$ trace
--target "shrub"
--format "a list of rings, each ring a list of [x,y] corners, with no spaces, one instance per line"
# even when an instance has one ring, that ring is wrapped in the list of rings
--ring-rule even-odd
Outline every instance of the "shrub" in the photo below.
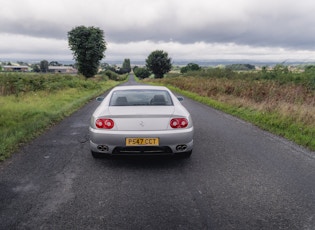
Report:
[[[105,74],[110,80],[119,81],[123,81],[127,79],[128,75],[129,74],[117,74],[117,73],[110,70],[106,70],[103,74],[103,75]]]
[[[138,78],[143,79],[147,78],[151,75],[150,71],[146,68],[143,68],[137,67],[133,69],[134,73]]]
[[[0,75],[0,95],[14,95],[18,96],[22,93],[26,93],[28,92],[45,90],[50,91],[55,91],[64,89],[69,88],[79,88],[79,87],[87,89],[95,89],[99,87],[97,83],[91,80],[87,80],[83,77],[75,75],[66,75],[44,74],[36,74],[14,73],[5,73]]]

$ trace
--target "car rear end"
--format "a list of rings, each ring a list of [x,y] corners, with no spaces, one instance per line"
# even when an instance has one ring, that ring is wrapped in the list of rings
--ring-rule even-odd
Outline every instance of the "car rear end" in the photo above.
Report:
[[[91,119],[90,132],[90,145],[93,156],[101,156],[106,154],[119,155],[164,155],[177,154],[190,155],[193,147],[193,127],[192,120],[189,113],[179,102],[175,101],[167,105],[160,105],[158,104],[153,106],[149,105],[115,105],[111,106],[109,101],[102,109],[98,109],[93,115]],[[171,100],[176,100],[176,98],[171,98]]]

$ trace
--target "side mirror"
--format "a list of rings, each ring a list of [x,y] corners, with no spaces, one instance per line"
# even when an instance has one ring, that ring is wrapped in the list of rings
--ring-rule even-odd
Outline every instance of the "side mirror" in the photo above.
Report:
[[[176,98],[180,101],[184,101],[184,98],[179,96]]]
[[[104,100],[104,97],[98,97],[97,96],[96,101],[101,102]]]

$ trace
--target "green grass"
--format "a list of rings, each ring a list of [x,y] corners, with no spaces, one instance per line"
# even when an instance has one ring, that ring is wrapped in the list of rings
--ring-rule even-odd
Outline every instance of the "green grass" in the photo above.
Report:
[[[183,90],[168,84],[167,87],[174,91],[201,103],[205,104],[222,111],[232,115],[238,117],[255,125],[263,129],[283,137],[309,149],[315,151],[315,127],[292,121],[291,117],[284,116],[275,112],[264,112],[258,111],[254,109],[246,107],[238,107],[225,103],[214,100],[208,97],[197,95],[199,94],[184,90]],[[146,82],[152,84],[162,84],[154,82]]]
[[[88,101],[107,90],[120,83],[113,81],[101,81],[97,83],[98,87],[94,87],[93,84],[85,80],[81,80],[86,82],[80,83],[78,88],[63,88],[59,90],[33,91],[16,95],[0,96],[0,141],[0,161],[2,161],[10,156],[21,144],[32,139],[40,134],[49,127],[75,111]],[[82,87],[82,84],[92,85],[90,87]]]

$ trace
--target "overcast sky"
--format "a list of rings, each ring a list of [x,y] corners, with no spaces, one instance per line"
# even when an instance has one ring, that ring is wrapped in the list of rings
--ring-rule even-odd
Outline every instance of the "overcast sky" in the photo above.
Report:
[[[103,30],[107,44],[106,56],[105,60],[122,60],[128,58],[142,61],[153,51],[158,49],[166,51],[173,60],[206,60],[229,59],[270,60],[282,61],[298,59],[304,61],[315,60],[315,0],[166,0],[55,0],[51,1],[43,0],[0,0],[0,61],[30,59],[51,61],[56,60],[72,60],[73,56],[68,46],[67,33],[73,28],[81,25],[98,27]]]

